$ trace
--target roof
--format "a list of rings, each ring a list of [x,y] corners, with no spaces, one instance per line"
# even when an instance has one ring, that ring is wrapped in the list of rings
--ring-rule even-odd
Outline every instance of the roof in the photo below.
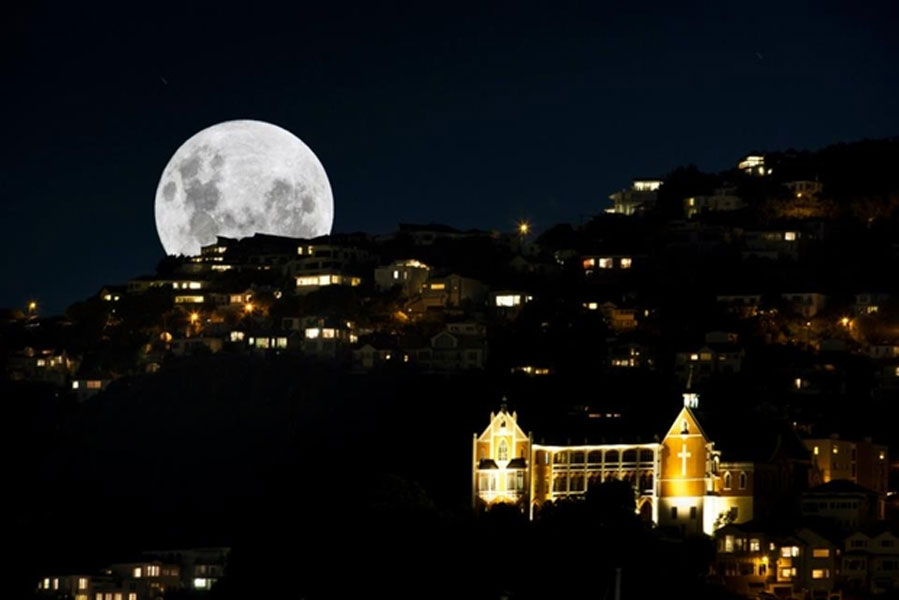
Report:
[[[849,480],[841,479],[836,479],[809,489],[805,494],[853,494],[876,495],[874,491],[857,484]]]

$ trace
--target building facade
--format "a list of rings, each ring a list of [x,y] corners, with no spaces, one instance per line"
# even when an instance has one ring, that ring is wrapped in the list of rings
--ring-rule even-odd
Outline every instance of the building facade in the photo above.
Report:
[[[545,503],[584,496],[591,487],[612,479],[627,481],[634,487],[637,510],[644,519],[688,533],[710,533],[723,522],[744,522],[753,518],[753,464],[723,463],[721,454],[701,426],[693,410],[685,404],[661,440],[647,443],[556,445],[538,444],[519,427],[517,413],[504,409],[491,414],[489,426],[479,435],[474,434],[472,450],[472,503],[474,508],[501,503],[517,504],[531,516]]]

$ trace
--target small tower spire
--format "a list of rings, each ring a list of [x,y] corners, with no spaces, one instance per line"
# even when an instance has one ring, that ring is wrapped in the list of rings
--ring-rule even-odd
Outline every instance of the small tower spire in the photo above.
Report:
[[[683,404],[685,407],[693,409],[698,408],[699,404],[699,394],[690,392],[692,384],[693,372],[693,364],[689,364],[688,376],[686,384],[685,391],[682,395],[683,399]]]

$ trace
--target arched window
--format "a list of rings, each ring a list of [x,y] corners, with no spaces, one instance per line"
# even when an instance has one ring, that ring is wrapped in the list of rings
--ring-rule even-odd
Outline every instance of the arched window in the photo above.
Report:
[[[597,464],[602,462],[602,452],[598,450],[594,450],[589,453],[588,458],[588,463]]]
[[[507,441],[503,438],[498,445],[497,454],[497,460],[504,461],[509,460],[509,447]]]
[[[619,463],[619,452],[616,450],[606,451],[605,462],[610,463]]]
[[[747,476],[745,472],[740,472],[739,477],[739,489],[741,490],[745,490],[747,486]]]
[[[732,477],[730,473],[726,472],[723,479],[723,484],[724,490],[730,490],[732,487]]]
[[[636,450],[627,450],[623,452],[622,461],[626,463],[631,463],[636,462]]]
[[[585,456],[583,452],[573,452],[571,456],[571,464],[583,464]]]
[[[640,462],[648,463],[652,463],[654,459],[652,450],[647,450],[645,449],[640,451]]]

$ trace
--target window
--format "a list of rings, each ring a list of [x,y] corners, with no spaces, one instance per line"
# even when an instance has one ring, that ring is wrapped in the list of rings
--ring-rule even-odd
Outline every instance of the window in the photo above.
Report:
[[[608,257],[606,258],[599,258],[598,263],[599,268],[604,269],[610,269],[614,267],[614,263],[613,258]]]
[[[691,506],[690,509],[690,519],[694,521],[697,517],[697,507],[695,506]]]
[[[620,265],[622,269],[627,269],[631,268],[632,264],[632,259],[627,257],[623,258],[621,258]]]
[[[724,541],[724,551],[729,553],[734,551],[734,535],[726,535]]]
[[[812,579],[822,579],[829,578],[830,574],[828,569],[812,569]]]
[[[739,489],[741,490],[745,490],[747,486],[747,476],[745,472],[740,472],[739,477]]]
[[[504,461],[509,460],[509,449],[507,441],[503,438],[499,443],[497,451],[497,460]]]
[[[753,539],[750,539],[749,547],[749,551],[752,552],[760,552],[760,540],[756,538],[751,538]]]
[[[160,567],[157,565],[148,565],[146,570],[147,572],[147,577],[158,577],[160,573]]]
[[[731,474],[728,472],[724,474],[724,481],[723,486],[724,490],[731,490],[732,486],[732,478]]]
[[[88,579],[83,577],[78,579],[78,584],[77,586],[78,590],[83,590],[87,589],[88,585]]]
[[[676,506],[672,506],[670,512],[672,521],[673,520],[677,520],[678,515],[678,511]]]
[[[830,550],[827,548],[813,548],[813,558],[829,558],[830,554]]]

